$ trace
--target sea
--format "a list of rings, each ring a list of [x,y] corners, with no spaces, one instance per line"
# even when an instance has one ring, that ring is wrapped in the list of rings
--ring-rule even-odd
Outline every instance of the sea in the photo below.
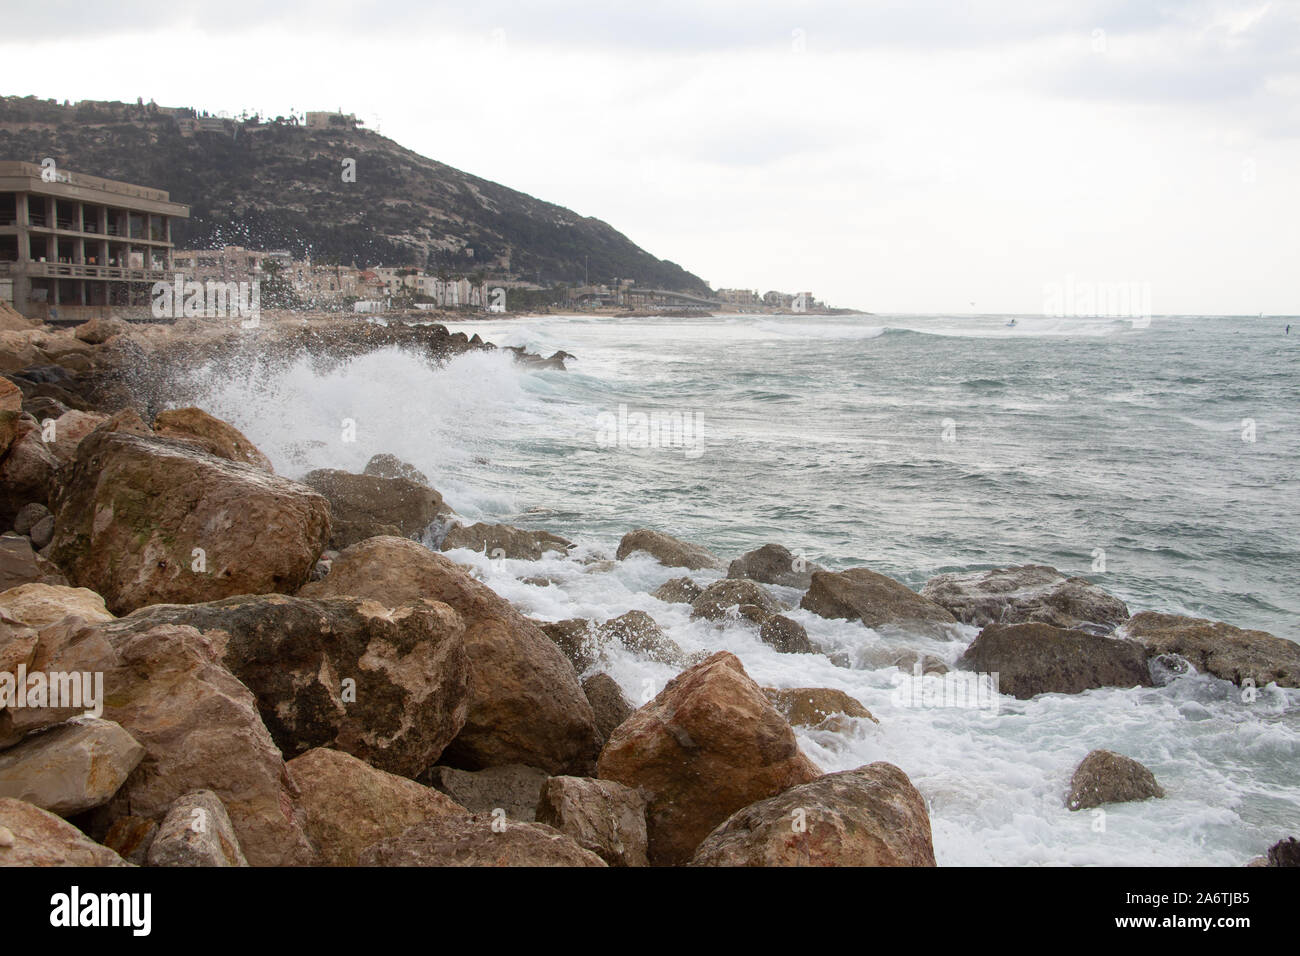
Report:
[[[463,519],[550,530],[578,544],[569,555],[519,562],[464,550],[449,553],[527,614],[544,621],[580,617],[603,621],[636,608],[648,612],[686,652],[731,650],[765,687],[837,687],[861,701],[880,721],[857,720],[838,730],[796,729],[801,747],[827,773],[882,760],[901,766],[927,801],[939,865],[1243,865],[1285,835],[1300,835],[1300,691],[1267,686],[1251,692],[1194,670],[1157,688],[1116,688],[957,707],[944,693],[924,694],[891,662],[910,649],[954,663],[978,631],[965,627],[961,640],[885,637],[858,623],[826,620],[798,608],[798,590],[774,587],[823,654],[776,654],[749,626],[690,621],[688,605],[662,603],[649,592],[682,572],[641,554],[610,562],[623,533],[647,527],[701,544],[728,560],[771,541],[832,571],[863,565],[918,589],[935,574],[1034,563],[1090,579],[1130,607],[1206,617],[1300,642],[1300,319],[1281,317],[1052,318],[996,315],[800,315],[629,318],[570,314],[452,324],[500,345],[571,354],[567,370],[526,370],[505,351],[464,354],[439,367],[417,355],[387,349],[343,362],[242,362],[196,369],[176,397],[235,424],[291,478],[324,467],[360,471],[375,453],[393,454],[422,471]],[[1100,747],[1131,756],[1151,768],[1167,797],[1073,813],[1064,806],[1072,772],[1086,753]],[[661,689],[677,670],[613,646],[602,665],[637,705]],[[688,573],[704,585],[726,572]]]

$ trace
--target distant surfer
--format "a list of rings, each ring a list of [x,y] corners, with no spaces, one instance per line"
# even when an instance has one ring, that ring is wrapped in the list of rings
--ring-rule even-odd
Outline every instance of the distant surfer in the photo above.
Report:
[[[1289,335],[1290,330],[1291,326],[1292,325],[1288,324],[1285,330],[1285,334]]]

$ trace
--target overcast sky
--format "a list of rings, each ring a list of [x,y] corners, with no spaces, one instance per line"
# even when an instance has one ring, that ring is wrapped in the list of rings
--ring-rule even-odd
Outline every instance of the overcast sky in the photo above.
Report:
[[[1131,0],[855,0],[646,0],[635,5],[614,0],[339,3],[231,1],[220,3],[45,1],[8,8],[0,52],[6,93],[66,99],[147,99],[229,113],[344,108],[416,152],[609,222],[655,255],[676,261],[718,287],[809,290],[829,303],[885,312],[1041,312],[1054,290],[1069,284],[1143,282],[1158,313],[1300,313],[1300,0]]]

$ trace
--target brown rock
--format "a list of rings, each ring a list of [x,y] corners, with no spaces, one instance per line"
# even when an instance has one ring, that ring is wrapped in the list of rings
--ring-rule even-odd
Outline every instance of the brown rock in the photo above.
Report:
[[[602,645],[611,642],[618,642],[631,651],[654,661],[671,665],[680,665],[686,658],[679,646],[666,635],[650,615],[641,610],[632,610],[618,617],[610,619],[596,629],[595,640]]]
[[[960,668],[999,676],[998,690],[1021,699],[1027,699],[1041,693],[1080,693],[1088,689],[1110,686],[1121,687],[1152,686],[1143,648],[1134,641],[1109,638],[1078,630],[1066,630],[1039,623],[991,625],[984,628],[956,664]]]
[[[158,821],[153,819],[127,816],[121,817],[114,821],[103,841],[103,845],[114,851],[129,863],[139,866],[146,865],[148,851],[159,828]]]
[[[556,645],[570,662],[576,672],[580,674],[595,664],[600,659],[601,647],[591,623],[585,619],[577,618],[554,622],[534,622],[539,629]]]
[[[648,801],[649,860],[658,866],[685,862],[709,831],[736,810],[821,775],[817,767],[800,752],[792,730],[731,653],[720,652],[675,677],[654,700],[636,712],[613,733],[600,756],[597,776],[639,789]]]
[[[12,834],[12,840],[0,840],[0,866],[25,867],[74,866],[86,867],[129,866],[115,852],[91,840],[75,827],[55,815],[20,800],[0,797],[0,829]]]
[[[61,465],[75,460],[80,443],[90,434],[110,420],[109,416],[101,413],[76,410],[68,410],[44,428],[49,430],[48,448]]]
[[[725,565],[717,556],[703,548],[659,532],[646,529],[638,529],[623,536],[616,552],[616,559],[621,560],[638,551],[645,551],[666,566],[686,568],[690,570],[709,569],[722,569]]]
[[[269,473],[274,473],[274,469],[269,459],[248,440],[238,429],[198,408],[188,407],[163,411],[156,416],[153,425],[153,431],[161,437],[194,443],[215,457],[252,466]]]
[[[121,614],[151,603],[198,603],[232,595],[293,592],[307,580],[329,534],[329,507],[323,498],[295,482],[214,457],[184,443],[99,431],[82,441],[75,464],[55,503],[56,531],[49,553],[75,583],[102,593],[111,611]]]
[[[466,548],[484,553],[493,558],[528,560],[538,560],[547,552],[565,553],[574,546],[571,541],[545,531],[535,531],[516,528],[508,525],[476,523],[468,526],[455,526],[449,529],[441,544],[441,551],[447,551],[456,548]]]
[[[468,812],[442,793],[408,779],[384,772],[340,751],[320,748],[310,750],[288,762],[288,768],[299,790],[298,804],[305,812],[307,833],[317,852],[315,863],[322,866],[354,866],[365,847],[384,839],[398,836],[411,826],[441,817],[468,817]]]
[[[652,592],[651,596],[667,603],[681,603],[692,604],[703,592],[703,588],[688,577],[683,576],[671,579]]]
[[[763,622],[760,628],[760,640],[773,647],[780,653],[796,653],[805,654],[816,653],[816,649],[811,642],[803,625],[784,615],[775,614]]]
[[[75,328],[73,332],[76,338],[83,342],[96,345],[104,343],[114,336],[125,334],[131,330],[128,323],[120,319],[95,317]]]
[[[715,621],[742,618],[760,625],[781,611],[781,605],[758,583],[744,579],[723,579],[709,585],[692,604],[691,618],[696,619],[702,618]]]
[[[21,622],[28,627],[39,629],[54,623],[69,615],[76,615],[91,623],[112,620],[113,616],[106,608],[102,597],[88,589],[37,583],[30,583],[11,588],[0,593],[0,611]]]
[[[1122,628],[1122,633],[1141,642],[1150,658],[1165,654],[1176,654],[1190,662],[1197,670],[1239,684],[1250,678],[1259,688],[1273,681],[1283,687],[1300,687],[1300,645],[1259,630],[1244,630],[1225,623],[1170,614],[1143,612],[1130,619]]]
[[[363,474],[386,478],[403,478],[424,485],[430,485],[428,477],[412,465],[390,454],[380,454],[373,455],[363,470]]]
[[[35,583],[50,585],[67,585],[67,580],[55,565],[36,553],[29,538],[19,535],[5,535],[0,538],[0,592],[26,584]]]
[[[22,391],[7,378],[0,377],[0,411],[20,412],[22,410],[23,396]]]
[[[981,627],[994,623],[1005,624],[1037,622],[1068,629],[1079,629],[1105,635],[1129,617],[1123,602],[1081,577],[1069,577],[1053,568],[1039,565],[1026,565],[985,571],[943,574],[929,580],[922,589],[921,595],[943,606],[962,622]]]
[[[598,855],[611,866],[647,866],[646,803],[637,791],[612,781],[565,776],[550,777],[542,787],[536,814],[537,821],[551,826],[573,838],[581,847]]]
[[[89,718],[81,718],[26,737],[20,743],[0,753],[0,796],[18,799],[65,817],[102,805],[111,799],[146,752],[122,727],[111,721]]]
[[[480,771],[467,771],[441,766],[430,768],[426,782],[472,813],[490,813],[497,809],[503,809],[509,819],[524,822],[533,822],[541,790],[549,775],[546,771],[523,765],[516,764],[490,767]]]
[[[930,824],[924,800],[903,771],[889,763],[877,762],[849,771],[826,775],[739,810],[706,837],[690,862],[694,866],[935,866]]]
[[[842,691],[830,688],[799,688],[785,689],[763,688],[763,692],[781,714],[794,726],[818,727],[835,715],[867,719],[880,723],[859,701]]]
[[[583,681],[582,687],[593,709],[597,726],[602,740],[607,740],[616,728],[632,715],[634,709],[624,696],[617,682],[606,673],[597,673]]]
[[[0,458],[0,527],[10,528],[18,513],[25,505],[34,502],[48,505],[53,487],[58,462],[41,438],[41,426],[29,416],[22,413],[0,427],[11,436],[6,450]],[[0,415],[14,415],[14,412],[0,412]]]
[[[810,563],[800,556],[796,556],[783,546],[776,544],[767,544],[730,562],[727,577],[735,579],[750,579],[763,583],[805,589],[810,586],[812,572],[826,570],[818,565]]]
[[[388,478],[323,469],[309,472],[302,481],[328,499],[333,522],[333,531],[329,541],[329,548],[340,550],[375,536],[388,535],[417,539],[432,525],[452,513],[438,492],[422,484],[403,478]]]
[[[208,790],[201,790],[183,795],[173,802],[152,840],[147,855],[148,865],[158,867],[247,867],[248,863],[239,845],[237,837],[224,805],[216,794]]]
[[[399,836],[382,840],[365,850],[358,859],[361,866],[473,867],[538,867],[607,866],[600,857],[581,847],[571,838],[544,824],[511,822],[504,818],[484,814],[466,818],[444,818],[412,827]],[[493,830],[494,820],[500,830]]]
[[[301,594],[315,597],[352,594],[388,602],[424,597],[446,603],[460,613],[466,625],[466,646],[470,659],[471,702],[465,727],[443,755],[442,763],[468,770],[519,762],[557,773],[589,771],[600,746],[595,719],[572,666],[553,642],[499,596],[444,557],[403,538],[381,537],[366,540],[340,553],[326,579],[308,585]]]
[[[1088,754],[1075,771],[1066,805],[1071,810],[1089,809],[1103,804],[1134,801],[1164,797],[1165,793],[1149,770],[1136,760],[1105,750],[1094,750]]]
[[[814,572],[810,588],[801,601],[801,607],[828,619],[860,620],[866,626],[881,633],[900,632],[940,638],[954,638],[956,620],[947,610],[892,579],[865,568],[855,568],[842,572]]]

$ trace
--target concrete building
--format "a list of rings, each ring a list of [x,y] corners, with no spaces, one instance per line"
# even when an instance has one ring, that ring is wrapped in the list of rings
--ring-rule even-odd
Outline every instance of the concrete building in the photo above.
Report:
[[[172,255],[173,267],[189,280],[204,282],[210,280],[224,282],[250,281],[261,278],[264,272],[263,261],[272,258],[273,254],[238,246],[226,246],[220,249],[206,250],[175,250]]]
[[[76,318],[109,313],[116,308],[148,305],[152,283],[172,280],[171,220],[189,217],[189,206],[172,202],[166,191],[20,162],[0,161],[0,296],[28,318]]]

